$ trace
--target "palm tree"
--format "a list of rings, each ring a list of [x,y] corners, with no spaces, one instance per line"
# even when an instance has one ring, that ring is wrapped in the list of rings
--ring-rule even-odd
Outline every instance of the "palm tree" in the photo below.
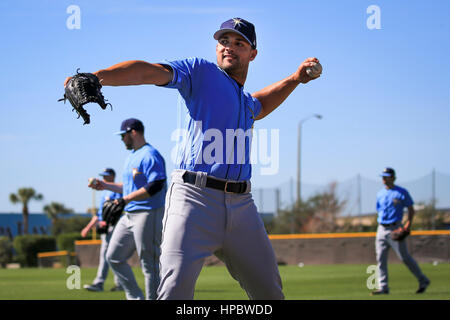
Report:
[[[57,222],[59,213],[60,214],[65,214],[74,213],[73,209],[67,208],[62,204],[57,202],[51,202],[50,204],[43,206],[43,210],[51,220],[53,226]]]
[[[28,204],[30,200],[40,200],[44,199],[42,194],[38,194],[33,188],[19,188],[17,194],[11,193],[10,196],[10,201],[15,204],[16,203],[22,203],[23,225],[23,232],[24,234],[28,234],[28,219],[29,215]]]

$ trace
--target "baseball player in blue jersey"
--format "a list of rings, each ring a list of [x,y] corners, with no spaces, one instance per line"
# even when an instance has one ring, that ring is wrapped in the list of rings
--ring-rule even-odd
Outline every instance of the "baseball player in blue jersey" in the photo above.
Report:
[[[379,289],[372,292],[372,295],[389,294],[388,279],[388,251],[391,246],[398,256],[405,264],[417,279],[419,283],[419,287],[416,293],[423,293],[430,284],[430,280],[424,275],[416,262],[408,252],[405,239],[398,241],[393,240],[390,235],[393,231],[402,225],[404,207],[408,209],[408,217],[404,226],[405,230],[410,230],[415,212],[413,206],[413,201],[407,190],[394,184],[396,177],[395,170],[391,168],[385,168],[381,175],[385,187],[378,192],[376,206],[378,214],[378,226],[376,238],[376,256],[378,265],[379,283]]]
[[[124,209],[125,213],[116,224],[106,254],[107,260],[125,291],[127,300],[156,299],[156,292],[160,282],[159,271],[159,263],[165,195],[167,190],[165,163],[164,159],[156,149],[145,140],[144,133],[144,126],[140,120],[132,118],[122,121],[120,134],[127,149],[131,151],[125,163],[122,183],[102,182],[91,187],[100,190],[104,189],[123,193],[123,200],[126,205]],[[138,254],[145,279],[145,298],[136,281],[132,270],[127,261],[136,250]]]
[[[142,61],[126,61],[95,73],[105,86],[115,86],[153,84],[178,90],[186,114],[185,121],[186,137],[179,145],[175,169],[167,192],[161,258],[161,281],[158,291],[158,299],[193,299],[195,284],[206,258],[214,253],[224,261],[230,273],[240,284],[250,299],[284,299],[276,258],[262,221],[252,198],[250,181],[251,175],[250,152],[252,130],[254,122],[265,117],[277,108],[299,84],[308,82],[313,79],[305,70],[319,62],[316,58],[307,58],[292,75],[252,94],[244,90],[249,64],[257,57],[255,25],[241,18],[234,18],[224,22],[214,36],[217,41],[216,50],[216,64],[200,58],[195,58],[157,63],[149,63]]]
[[[108,274],[109,266],[106,260],[106,253],[113,229],[112,225],[108,228],[102,218],[102,208],[105,201],[117,199],[122,197],[121,193],[116,193],[105,189],[102,193],[98,212],[81,232],[81,234],[84,238],[94,226],[96,226],[101,238],[101,243],[98,269],[96,277],[91,285],[84,285],[84,288],[90,291],[100,292],[104,290],[104,283]],[[114,182],[115,178],[115,171],[111,168],[107,168],[99,174],[105,182]],[[116,275],[114,275],[114,280],[115,286],[110,291],[118,291],[123,290],[119,283]],[[92,180],[92,182],[96,182],[96,180]]]

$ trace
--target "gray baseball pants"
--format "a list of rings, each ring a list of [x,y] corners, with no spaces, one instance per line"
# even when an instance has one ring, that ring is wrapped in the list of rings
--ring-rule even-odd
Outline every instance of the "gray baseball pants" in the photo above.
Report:
[[[390,236],[391,232],[400,226],[401,222],[400,221],[390,227],[386,227],[379,225],[377,229],[376,242],[376,254],[378,266],[379,278],[379,289],[385,291],[389,291],[388,282],[388,256],[389,248],[392,247],[401,261],[403,262],[417,279],[419,281],[419,285],[425,285],[430,281],[422,272],[416,261],[413,258],[408,252],[407,247],[406,239],[399,241],[392,240]]]
[[[100,283],[103,287],[103,285],[106,280],[108,273],[109,269],[109,265],[106,260],[106,254],[108,246],[110,240],[112,235],[112,231],[105,234],[101,234],[100,239],[101,237],[101,243],[99,259],[99,263],[96,277],[93,282],[94,285],[99,285]],[[119,286],[119,284],[117,276],[113,273],[114,275],[114,282],[116,286]]]
[[[145,279],[145,287],[146,299],[152,300],[156,299],[156,293],[160,281],[159,272],[159,263],[162,228],[162,220],[164,213],[164,207],[152,210],[136,212],[131,213],[127,212],[121,217],[114,229],[107,252],[107,259],[114,272],[118,277],[120,283],[124,290],[128,300],[143,300],[144,296],[136,281],[132,270],[127,261],[133,254],[135,249],[140,259],[141,266]]]
[[[161,249],[161,281],[158,291],[158,299],[184,300],[193,299],[194,295],[195,284],[206,258],[215,253],[225,264],[232,277],[240,283],[250,299],[270,300],[283,299],[282,284],[278,269],[276,257],[250,192],[250,183],[245,194],[226,193],[222,191],[205,187],[206,179],[206,174],[202,172],[197,172],[196,185],[184,183],[182,177],[185,170],[175,170],[172,174],[172,181],[166,196],[166,208],[164,218],[163,237]]]

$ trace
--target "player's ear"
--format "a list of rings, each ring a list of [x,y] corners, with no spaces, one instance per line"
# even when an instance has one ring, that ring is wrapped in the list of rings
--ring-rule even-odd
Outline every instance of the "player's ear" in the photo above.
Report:
[[[256,57],[258,52],[257,49],[252,49],[251,55],[250,57],[250,61],[253,61]]]

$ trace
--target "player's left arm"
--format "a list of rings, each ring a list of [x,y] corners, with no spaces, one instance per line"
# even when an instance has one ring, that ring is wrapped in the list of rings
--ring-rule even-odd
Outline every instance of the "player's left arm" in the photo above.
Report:
[[[125,204],[127,204],[132,201],[137,201],[146,199],[150,197],[150,195],[149,195],[144,187],[141,188],[123,197]]]
[[[415,211],[413,206],[414,202],[409,193],[407,190],[404,190],[403,197],[403,202],[406,207],[407,207],[408,213],[408,217],[406,222],[405,223],[404,228],[410,231],[412,226],[413,219],[415,214]]]
[[[404,228],[408,230],[411,230],[411,228],[413,220],[415,213],[414,207],[411,205],[407,207],[408,211],[408,217],[406,222],[405,223]]]
[[[165,180],[166,179],[162,180],[158,180],[150,182],[144,186],[137,190],[131,193],[124,197],[123,198],[125,202],[125,204],[127,204],[132,201],[137,201],[144,200],[152,196],[162,190],[164,186]]]
[[[306,68],[312,66],[320,61],[316,58],[307,58],[299,67],[296,72],[282,80],[266,87],[252,94],[252,96],[260,101],[261,105],[261,111],[255,120],[259,120],[265,117],[273,111],[284,102],[284,101],[294,90],[300,83],[305,84],[312,80],[318,78],[313,78],[307,75]]]
[[[154,156],[145,157],[142,161],[139,171],[145,176],[147,183],[137,190],[131,193],[124,197],[125,203],[127,204],[132,201],[137,201],[146,199],[153,196],[164,188],[166,180],[165,171],[165,167],[164,160],[156,155],[152,155]]]
[[[86,237],[89,232],[95,225],[98,221],[98,216],[96,215],[94,215],[90,221],[81,232],[81,236],[84,238]]]

